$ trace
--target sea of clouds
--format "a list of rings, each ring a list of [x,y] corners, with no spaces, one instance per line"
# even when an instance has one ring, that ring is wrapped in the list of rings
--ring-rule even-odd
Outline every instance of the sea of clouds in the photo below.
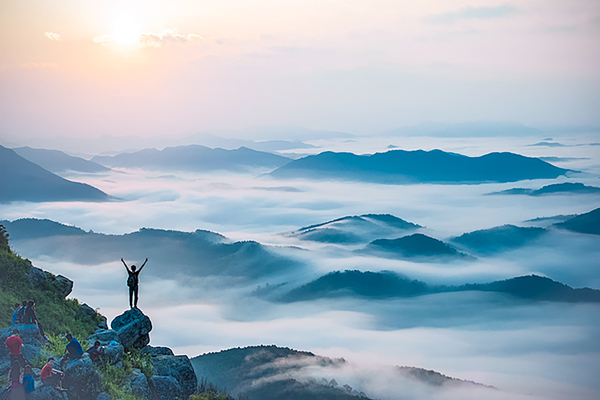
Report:
[[[382,136],[341,141],[313,140],[313,153],[329,150],[363,153],[386,150],[390,144],[403,149],[440,149],[474,156],[493,151],[510,151],[534,157],[559,157],[556,166],[581,171],[553,180],[538,180],[501,184],[459,185],[384,185],[364,183],[302,180],[278,181],[264,175],[265,170],[250,174],[211,173],[207,174],[119,169],[100,175],[66,174],[67,178],[91,184],[118,199],[108,203],[13,203],[0,208],[0,219],[44,218],[105,234],[126,234],[144,227],[192,232],[199,228],[220,233],[232,240],[254,240],[274,247],[272,251],[300,261],[299,268],[280,275],[240,281],[215,277],[157,278],[151,269],[170,267],[148,264],[141,276],[140,307],[153,321],[151,344],[170,347],[189,356],[235,347],[269,344],[311,351],[322,356],[343,357],[350,363],[343,370],[301,369],[299,376],[333,378],[378,399],[456,398],[541,399],[591,399],[600,397],[600,384],[595,375],[600,368],[600,305],[518,301],[508,296],[489,293],[446,293],[407,299],[377,300],[345,298],[286,304],[273,303],[252,294],[258,286],[281,284],[292,289],[331,271],[353,269],[368,271],[389,270],[436,285],[486,282],[534,273],[577,287],[600,289],[598,237],[555,230],[533,245],[467,262],[416,262],[380,258],[356,253],[343,246],[302,241],[283,233],[348,215],[385,212],[425,227],[423,232],[442,241],[475,230],[507,224],[526,225],[533,218],[584,213],[600,207],[599,195],[497,196],[486,194],[515,187],[536,188],[556,182],[578,182],[600,187],[600,156],[594,135],[554,137],[564,147],[531,146],[547,137],[465,139]],[[15,242],[13,248],[40,268],[70,277],[75,283],[72,295],[112,319],[127,307],[126,272],[118,259],[104,264],[78,265],[57,257],[37,253]],[[434,390],[398,379],[390,370],[395,364],[419,367],[500,388],[496,393],[460,388]],[[122,255],[130,264],[143,262]]]

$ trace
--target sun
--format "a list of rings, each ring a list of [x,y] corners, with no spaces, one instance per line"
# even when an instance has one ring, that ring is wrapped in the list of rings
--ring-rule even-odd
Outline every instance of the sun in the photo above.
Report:
[[[138,44],[142,31],[141,23],[136,18],[136,16],[129,12],[121,12],[113,17],[112,26],[111,38],[117,45],[124,46],[134,46]]]

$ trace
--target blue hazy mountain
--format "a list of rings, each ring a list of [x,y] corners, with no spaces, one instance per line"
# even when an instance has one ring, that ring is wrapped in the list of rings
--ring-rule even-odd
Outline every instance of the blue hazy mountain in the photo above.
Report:
[[[231,171],[243,171],[255,169],[271,169],[282,166],[290,161],[288,158],[266,152],[262,152],[243,147],[233,150],[227,150],[219,148],[212,149],[201,145],[187,145],[189,146],[168,147],[162,150],[152,149],[146,149],[131,153],[124,153],[113,156],[96,156],[91,160],[109,167],[139,168],[165,170],[202,171],[214,171],[218,170]]]
[[[554,224],[556,227],[582,233],[593,234],[600,235],[600,208],[594,210],[584,214],[579,215],[560,223]]]
[[[274,152],[285,150],[314,148],[316,147],[298,140],[266,140],[256,141],[234,138],[226,138],[208,133],[197,133],[185,137],[177,141],[176,145],[186,145],[197,144],[213,148],[236,149],[240,147],[244,147],[259,151]],[[169,142],[173,143],[173,138],[169,138]]]
[[[54,173],[60,173],[70,171],[89,173],[105,172],[111,170],[97,163],[78,157],[71,156],[61,151],[56,150],[36,149],[29,147],[13,148],[16,153],[27,160],[39,165],[45,169]]]
[[[569,147],[569,146],[562,144],[558,142],[550,141],[542,141],[537,143],[529,145],[527,146],[534,146],[553,147]]]
[[[102,263],[119,262],[121,256],[131,260],[149,258],[157,268],[148,269],[145,273],[163,278],[172,278],[190,276],[238,276],[246,278],[252,278],[285,270],[298,264],[294,261],[275,254],[266,247],[254,241],[246,241],[232,242],[220,234],[202,230],[187,232],[143,228],[136,232],[120,235],[108,235],[86,231],[48,220],[28,219],[0,222],[10,234],[12,246],[20,252],[26,253],[32,257],[45,256],[84,265],[94,265]]]
[[[561,194],[596,194],[600,193],[600,187],[587,186],[582,183],[573,183],[568,182],[564,183],[546,185],[539,189],[514,188],[497,192],[489,193],[492,195],[522,195],[537,196]]]
[[[575,289],[547,278],[534,275],[518,277],[505,280],[482,284],[468,284],[459,286],[429,285],[423,282],[405,277],[389,271],[375,272],[347,271],[341,272],[337,271],[330,273],[304,285],[294,289],[279,297],[277,301],[284,302],[309,301],[323,298],[346,297],[360,297],[377,299],[411,297],[438,293],[472,291],[493,292],[505,293],[523,299],[546,301],[581,302],[600,302],[600,290],[586,288],[580,289]]]
[[[273,400],[278,399],[303,400],[325,399],[330,400],[369,400],[368,393],[358,392],[345,382],[325,378],[331,374],[327,372],[332,370],[352,369],[351,365],[342,358],[333,359],[316,355],[310,352],[300,351],[270,345],[235,348],[213,353],[208,353],[192,358],[191,361],[199,381],[205,380],[211,382],[218,387],[223,388],[232,396],[241,396],[250,400]],[[440,386],[492,388],[481,384],[449,377],[436,372],[408,366],[390,368],[389,373],[390,378],[395,375],[425,385],[424,389],[434,390]]]
[[[387,152],[370,155],[358,155],[351,153],[343,153],[325,152],[292,161],[273,171],[270,175],[276,178],[297,178],[353,180],[392,184],[413,183],[421,182],[446,183],[511,182],[527,179],[555,178],[566,173],[568,170],[556,167],[540,159],[527,157],[512,153],[491,153],[478,157],[471,157],[439,150],[426,151],[420,150],[414,151],[392,150]]]
[[[420,233],[410,235],[394,239],[377,239],[368,244],[361,252],[392,258],[409,259],[419,260],[420,259],[442,258],[447,259],[472,259],[472,257],[459,251],[453,247],[439,240]]]
[[[517,248],[527,244],[539,238],[546,233],[546,229],[535,227],[519,227],[512,225],[505,225],[489,229],[479,230],[461,235],[452,239],[452,242],[468,248],[482,254],[489,253]]]
[[[389,214],[366,214],[358,216],[346,216],[330,221],[301,228],[286,235],[300,239],[324,243],[345,244],[365,243],[375,238],[389,236],[396,236],[402,232],[420,228],[422,227]]]
[[[107,201],[111,198],[105,193],[87,184],[70,181],[58,176],[36,164],[22,157],[10,149],[0,146],[0,203],[15,201],[43,202],[52,201]]]

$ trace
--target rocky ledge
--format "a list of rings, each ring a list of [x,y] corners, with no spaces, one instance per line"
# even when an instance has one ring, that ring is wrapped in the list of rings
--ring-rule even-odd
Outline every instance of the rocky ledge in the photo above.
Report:
[[[130,309],[115,318],[110,325],[112,329],[108,329],[106,324],[101,324],[95,332],[87,338],[87,347],[91,347],[98,340],[104,348],[106,362],[118,368],[122,367],[125,351],[138,351],[142,354],[150,354],[153,376],[145,376],[140,369],[134,369],[133,373],[125,380],[124,387],[130,388],[133,395],[145,400],[158,400],[185,399],[198,392],[198,383],[196,375],[189,358],[184,355],[174,355],[173,351],[166,347],[155,347],[149,346],[152,324],[150,318],[138,309]],[[42,384],[38,377],[35,384],[36,389],[27,395],[27,400],[114,400],[108,394],[103,392],[104,384],[97,368],[86,353],[81,359],[73,360],[63,368],[65,376],[62,386],[69,389],[64,393]],[[38,363],[51,355],[46,348],[47,341],[40,333],[36,325],[19,324],[0,330],[0,339],[3,343],[12,333],[14,328],[19,329],[21,338],[24,342],[23,353],[28,361]],[[10,367],[10,360],[8,350],[5,346],[0,346],[0,374],[6,376]],[[39,377],[40,370],[34,367],[34,371]],[[60,354],[52,354],[56,359]],[[59,369],[58,362],[54,367]]]

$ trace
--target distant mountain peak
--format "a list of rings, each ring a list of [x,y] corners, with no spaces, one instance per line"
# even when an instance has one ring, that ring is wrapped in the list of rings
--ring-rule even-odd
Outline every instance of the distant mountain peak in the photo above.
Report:
[[[391,150],[381,153],[358,155],[351,153],[335,153],[329,151],[292,161],[273,171],[270,175],[276,178],[297,178],[354,180],[390,184],[400,184],[425,182],[451,184],[458,183],[509,182],[530,179],[555,178],[568,172],[568,170],[556,167],[540,159],[507,152],[496,152],[474,157],[437,150],[428,151],[420,150],[409,151],[403,150]]]

